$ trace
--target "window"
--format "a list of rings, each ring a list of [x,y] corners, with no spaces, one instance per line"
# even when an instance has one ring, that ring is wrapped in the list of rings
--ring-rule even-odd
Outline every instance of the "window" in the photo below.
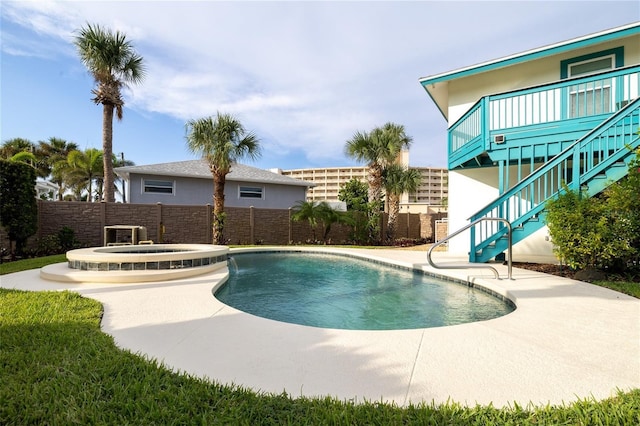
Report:
[[[615,81],[606,78],[569,86],[569,117],[574,118],[613,112],[613,95],[615,91]],[[623,48],[621,47],[561,61],[561,78],[567,78],[587,76],[623,66]]]
[[[263,192],[264,192],[262,187],[256,187],[240,186],[239,189],[239,198],[257,198],[259,199],[263,198]]]
[[[602,71],[610,70],[614,68],[614,55],[609,55],[603,58],[597,58],[574,63],[568,65],[568,76],[571,77],[583,76],[584,75],[596,73]]]
[[[165,194],[174,195],[174,181],[167,181],[157,180],[143,179],[143,193]]]
[[[576,57],[561,61],[561,79],[573,77],[582,76],[612,69],[619,68],[624,66],[624,47],[615,48]]]
[[[611,87],[611,79],[600,82],[593,82],[589,84],[574,86],[570,86],[570,108],[569,113],[572,118],[582,117],[611,112],[612,108]]]

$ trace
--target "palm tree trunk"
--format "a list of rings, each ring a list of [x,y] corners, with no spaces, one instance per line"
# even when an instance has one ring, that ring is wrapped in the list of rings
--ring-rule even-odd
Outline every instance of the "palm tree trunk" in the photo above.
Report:
[[[88,183],[88,194],[86,202],[93,202],[92,191],[93,190],[92,185],[93,177],[91,176],[89,176]]]
[[[396,233],[397,223],[399,212],[399,195],[395,194],[388,194],[389,210],[388,220],[387,225],[387,238],[389,242],[395,241]]]
[[[223,235],[225,214],[224,211],[224,188],[226,181],[226,176],[224,173],[214,172],[214,194],[213,201],[214,205],[213,210],[213,225],[212,223],[213,244],[224,245],[224,239]]]
[[[114,189],[114,176],[112,154],[113,124],[114,105],[110,104],[103,104],[103,147],[104,191],[103,195],[106,202],[115,202]]]
[[[368,212],[368,231],[370,243],[378,244],[382,238],[380,227],[381,216],[383,179],[382,180],[383,168],[379,163],[373,163],[369,165],[369,172],[367,176],[368,182],[368,193],[370,210]]]
[[[367,177],[368,181],[368,192],[369,202],[380,201],[382,198],[382,179],[383,169],[381,165],[377,163],[373,163],[369,165],[369,172]]]

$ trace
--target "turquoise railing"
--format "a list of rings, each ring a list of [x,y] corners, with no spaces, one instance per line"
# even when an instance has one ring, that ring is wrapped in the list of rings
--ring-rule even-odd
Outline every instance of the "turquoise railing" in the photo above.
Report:
[[[627,160],[633,156],[632,149],[637,149],[640,145],[640,137],[638,133],[640,122],[640,97],[623,107],[618,113],[606,119],[597,127],[528,176],[523,179],[495,200],[469,218],[473,222],[481,218],[500,218],[509,221],[516,231],[519,227],[526,232],[514,233],[513,240],[514,244],[542,227],[539,217],[543,211],[545,202],[558,194],[565,184],[573,190],[584,189],[591,196],[600,191],[613,180],[617,180],[627,173]],[[486,221],[471,229],[471,241],[470,262],[486,261],[504,249],[497,242],[507,231],[500,222]],[[591,183],[600,178],[598,184]],[[493,246],[494,250],[484,250]]]
[[[450,155],[470,142],[482,135],[483,123],[483,107],[481,109],[482,101],[480,101],[470,109],[449,131],[449,153]]]
[[[465,150],[475,148],[480,144],[487,151],[490,147],[490,132],[555,122],[576,118],[615,113],[632,100],[640,96],[640,66],[633,66],[586,77],[569,79],[558,82],[505,93],[487,96],[478,101],[474,106],[449,129],[449,158],[456,158],[463,154]]]

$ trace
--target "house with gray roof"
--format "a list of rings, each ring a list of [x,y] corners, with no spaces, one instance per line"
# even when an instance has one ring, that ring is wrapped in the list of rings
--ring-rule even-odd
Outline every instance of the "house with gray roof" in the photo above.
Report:
[[[205,159],[148,165],[117,167],[114,172],[128,183],[126,199],[129,203],[149,204],[160,203],[164,204],[195,205],[213,204],[213,176]],[[241,164],[234,164],[226,177],[225,190],[225,206],[234,207],[246,207],[286,209],[305,199],[307,188],[312,187],[312,183],[296,179],[269,171]]]

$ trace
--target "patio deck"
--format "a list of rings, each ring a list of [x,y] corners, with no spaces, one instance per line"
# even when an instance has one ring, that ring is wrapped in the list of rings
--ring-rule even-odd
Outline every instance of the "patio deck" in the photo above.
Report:
[[[356,331],[325,329],[289,324],[255,317],[222,304],[212,296],[212,288],[227,275],[226,268],[209,274],[172,281],[128,284],[64,283],[42,280],[37,269],[1,276],[0,287],[26,290],[72,290],[104,304],[103,331],[113,336],[117,346],[160,360],[170,368],[224,383],[233,383],[262,392],[279,393],[285,391],[292,396],[332,396],[343,400],[392,402],[401,406],[422,401],[440,403],[450,400],[466,405],[489,404],[499,407],[511,404],[561,404],[592,396],[601,399],[614,395],[618,389],[640,388],[640,300],[589,284],[531,271],[514,268],[514,280],[495,280],[490,270],[434,270],[428,267],[424,251],[388,249],[320,249],[335,252],[345,252],[425,270],[478,284],[510,298],[518,307],[513,313],[493,320],[448,327],[393,331]],[[438,262],[456,262],[461,261],[441,251],[433,255]],[[506,266],[494,265],[505,277]]]

